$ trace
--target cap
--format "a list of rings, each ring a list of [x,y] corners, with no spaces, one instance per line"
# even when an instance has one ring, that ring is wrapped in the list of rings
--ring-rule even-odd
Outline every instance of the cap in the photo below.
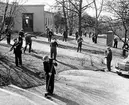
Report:
[[[43,59],[43,61],[45,61],[49,59],[49,57],[48,56],[44,56]]]

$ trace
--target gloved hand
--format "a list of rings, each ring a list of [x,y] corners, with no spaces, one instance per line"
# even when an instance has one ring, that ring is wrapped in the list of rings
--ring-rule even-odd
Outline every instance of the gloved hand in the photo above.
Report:
[[[53,73],[49,73],[49,76],[53,75],[51,74]]]

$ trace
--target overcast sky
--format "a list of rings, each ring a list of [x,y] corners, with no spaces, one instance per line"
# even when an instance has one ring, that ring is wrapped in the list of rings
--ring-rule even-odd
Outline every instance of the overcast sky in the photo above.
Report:
[[[53,7],[52,6],[55,2],[55,0],[9,0],[10,2],[15,1],[21,1],[18,3],[22,4],[26,5],[24,4],[29,5],[43,4],[45,5],[45,10],[50,11],[52,11],[52,8],[49,7]],[[89,10],[88,8],[87,13],[90,14],[92,16],[94,16],[95,13],[96,12],[91,9]],[[100,1],[101,0],[98,0],[97,3]],[[104,15],[105,13],[106,12],[103,13]],[[5,0],[5,1],[6,1],[7,0]],[[89,1],[90,1],[91,0],[89,0]],[[107,14],[108,13],[106,13],[106,14]]]
[[[52,6],[55,2],[55,0],[20,0],[23,1],[28,1],[24,4],[44,4],[45,6],[45,10],[50,10],[51,4]],[[94,11],[90,9],[89,11],[88,9],[88,13],[92,16],[94,16]],[[101,0],[96,1],[99,2]]]
[[[55,2],[55,0],[20,0],[23,1],[27,1],[23,4],[27,4],[32,5],[30,4],[34,5],[39,4],[44,4],[45,6],[45,10],[50,11],[51,4],[52,6]]]
[[[27,0],[26,4],[46,4],[44,3],[49,4],[53,4],[55,0]]]

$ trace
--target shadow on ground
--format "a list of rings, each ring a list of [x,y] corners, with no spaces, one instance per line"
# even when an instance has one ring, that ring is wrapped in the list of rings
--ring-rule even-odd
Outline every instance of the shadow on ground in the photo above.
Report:
[[[56,94],[53,94],[52,97],[53,97],[65,103],[67,104],[65,105],[79,105],[79,104],[71,100],[60,96]]]
[[[103,51],[99,51],[91,49],[90,51],[90,49],[86,49],[82,48],[82,51],[89,52],[95,54],[103,54],[104,52]],[[69,46],[63,45],[58,43],[58,47],[60,48],[67,49],[71,49],[69,50],[73,49],[71,50],[77,50],[77,47],[73,46]],[[43,41],[35,40],[34,39],[35,42],[43,44],[47,44],[50,45],[50,42]]]
[[[11,59],[4,57],[2,57],[4,56],[0,54],[0,66],[6,69],[1,69],[0,74],[3,79],[3,75],[4,76],[8,79],[10,80],[7,82],[11,82],[13,84],[22,88],[29,88],[39,86],[45,84],[44,76],[40,77],[39,74],[40,76],[40,72],[34,72],[39,70],[33,70],[37,68],[32,68],[27,65],[26,65],[19,67],[15,66],[15,63],[9,60]],[[6,82],[5,80],[4,82]]]
[[[73,69],[79,69],[77,67],[69,64],[67,64],[58,60],[56,60],[57,62],[66,66],[68,66],[72,68]]]
[[[129,79],[129,74],[118,74],[118,75],[127,79]]]

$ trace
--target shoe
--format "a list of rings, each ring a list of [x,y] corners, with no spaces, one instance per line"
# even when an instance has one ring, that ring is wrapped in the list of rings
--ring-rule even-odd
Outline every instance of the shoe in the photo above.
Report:
[[[45,93],[45,97],[49,96],[48,95],[48,93]]]
[[[45,93],[45,97],[48,97],[53,95],[50,93]]]

